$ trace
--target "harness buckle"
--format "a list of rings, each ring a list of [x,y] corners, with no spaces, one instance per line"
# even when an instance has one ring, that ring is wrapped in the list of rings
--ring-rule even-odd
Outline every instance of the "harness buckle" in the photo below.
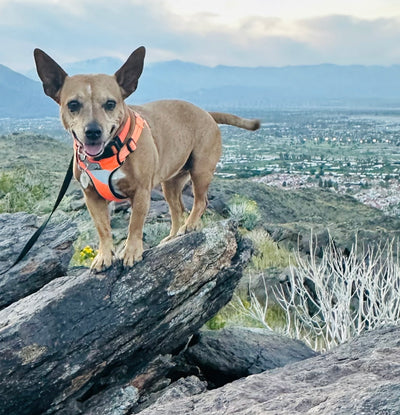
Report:
[[[129,138],[129,139],[126,144],[126,145],[130,152],[131,152],[135,151],[136,147],[137,147],[135,141],[131,138]]]
[[[95,163],[93,162],[91,163],[87,166],[89,170],[100,170],[102,169],[99,163]]]

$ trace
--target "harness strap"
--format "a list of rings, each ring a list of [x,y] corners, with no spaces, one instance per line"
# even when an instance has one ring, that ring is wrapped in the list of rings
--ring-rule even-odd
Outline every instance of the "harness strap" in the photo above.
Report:
[[[113,155],[105,158],[89,157],[80,153],[81,144],[76,140],[74,140],[74,145],[77,163],[80,170],[86,173],[90,178],[96,190],[100,196],[109,201],[117,201],[125,200],[126,197],[119,195],[112,189],[111,182],[111,177],[114,171],[118,169],[123,164],[126,159],[137,147],[137,143],[144,127],[147,123],[139,114],[135,112],[135,125],[131,137],[126,140],[131,124],[131,117],[128,118],[120,134],[115,137],[111,144]]]
[[[121,148],[117,155],[119,163],[122,164],[128,156],[131,153],[136,150],[138,141],[141,135],[143,129],[146,123],[145,121],[139,114],[135,113],[135,126],[132,135]]]

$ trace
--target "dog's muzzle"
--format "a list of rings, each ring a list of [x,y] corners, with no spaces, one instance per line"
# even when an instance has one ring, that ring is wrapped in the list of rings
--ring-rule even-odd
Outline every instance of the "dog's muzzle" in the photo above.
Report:
[[[85,141],[83,144],[83,149],[86,154],[91,157],[95,157],[100,155],[104,149],[104,142],[101,140],[103,133],[101,126],[96,122],[91,122],[86,126],[84,131],[85,135]]]

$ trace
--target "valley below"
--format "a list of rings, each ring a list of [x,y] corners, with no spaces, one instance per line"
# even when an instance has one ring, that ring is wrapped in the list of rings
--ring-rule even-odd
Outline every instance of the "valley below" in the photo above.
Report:
[[[381,210],[387,214],[399,214],[400,197],[400,108],[363,108],[365,109],[323,107],[307,108],[300,107],[284,109],[244,109],[226,108],[225,111],[251,118],[259,118],[262,123],[261,129],[253,133],[228,126],[221,126],[223,141],[223,153],[217,168],[216,176],[223,179],[242,178],[257,181],[283,190],[316,187],[322,188],[353,196],[363,203]],[[58,118],[49,117],[45,118],[31,119],[0,118],[0,141],[9,143],[8,156],[1,164],[3,169],[18,168],[18,161],[13,167],[13,141],[17,146],[20,141],[37,140],[41,137],[50,137],[60,142],[60,156],[55,155],[58,165],[66,164],[72,148],[68,134],[64,131]],[[33,153],[34,149],[27,145],[18,148],[25,160],[36,159]],[[40,162],[34,167],[40,171],[43,167]]]

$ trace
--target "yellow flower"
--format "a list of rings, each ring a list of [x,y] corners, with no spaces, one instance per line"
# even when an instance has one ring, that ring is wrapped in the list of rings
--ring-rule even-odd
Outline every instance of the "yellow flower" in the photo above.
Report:
[[[94,249],[89,246],[85,246],[80,252],[80,257],[82,261],[84,261],[88,259],[92,259],[97,255],[97,251],[93,250]]]

